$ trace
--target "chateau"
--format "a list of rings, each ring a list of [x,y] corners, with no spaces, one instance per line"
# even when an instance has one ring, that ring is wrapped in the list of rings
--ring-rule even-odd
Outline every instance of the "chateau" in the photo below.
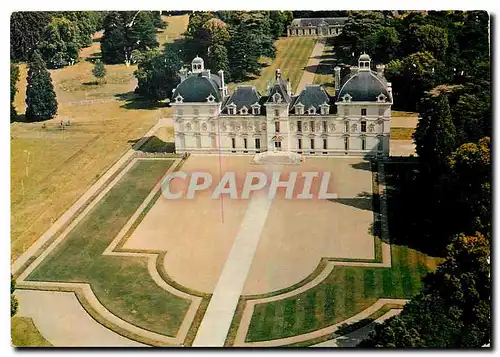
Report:
[[[302,18],[294,19],[290,25],[287,29],[287,33],[288,37],[293,36],[338,36],[341,32],[344,25],[348,18],[346,17],[335,17],[333,18]]]
[[[341,80],[339,67],[335,67],[335,96],[330,96],[321,85],[309,85],[299,93],[293,94],[291,83],[282,77],[279,68],[276,72],[274,84],[269,86],[265,94],[260,94],[254,86],[238,85],[233,93],[228,93],[222,70],[215,74],[204,68],[204,60],[198,56],[193,60],[191,72],[181,69],[181,82],[174,91],[172,99],[176,152],[239,154],[254,154],[266,151],[286,151],[304,155],[361,156],[388,156],[391,116],[391,106],[393,101],[391,84],[384,78],[384,65],[377,66],[372,72],[370,56],[364,54],[359,57],[358,67],[351,67],[351,73]]]

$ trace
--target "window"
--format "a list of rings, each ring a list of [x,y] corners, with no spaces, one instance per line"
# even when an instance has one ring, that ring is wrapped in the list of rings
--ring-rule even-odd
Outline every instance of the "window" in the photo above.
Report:
[[[349,150],[349,137],[345,136],[347,137],[344,137],[344,148],[346,151]]]
[[[300,137],[298,140],[298,149],[301,150],[302,148],[302,140]]]
[[[367,138],[363,137],[361,139],[361,150],[364,150],[362,151],[366,150],[366,139]]]
[[[260,152],[260,138],[256,138],[255,141],[255,148],[257,152]]]
[[[314,150],[315,148],[314,139],[310,139],[310,146],[311,150]]]
[[[281,150],[281,142],[279,141],[275,141],[274,146],[275,144],[275,148],[278,150]]]
[[[366,121],[361,121],[361,132],[366,132]]]
[[[347,120],[345,123],[345,132],[348,133],[349,131],[349,123]]]
[[[228,109],[228,114],[231,115],[235,115],[236,113],[236,107],[235,105],[231,105],[227,107]]]
[[[244,152],[245,153],[249,152],[246,150],[248,147],[248,145],[247,138],[243,138],[244,148],[245,149]]]
[[[313,115],[316,114],[316,109],[313,107],[312,107],[308,109],[308,113],[309,115]]]
[[[310,131],[313,132],[315,131],[314,125],[314,121],[310,121]]]
[[[367,114],[367,109],[366,108],[362,108],[361,110],[361,114],[362,116],[366,116]]]
[[[302,132],[302,123],[301,121],[297,121],[297,132]]]
[[[196,145],[198,149],[201,148],[201,136],[197,135],[199,136],[196,136]]]
[[[255,115],[260,115],[260,107],[256,106],[255,105],[252,109],[252,114]]]
[[[234,150],[236,146],[236,142],[235,138],[231,138],[232,148],[233,149],[232,152],[235,153],[236,151]]]
[[[327,133],[327,122],[326,120],[322,122],[323,130],[324,133]]]
[[[327,150],[327,141],[328,141],[325,137],[323,140],[323,149],[326,150]]]
[[[280,123],[279,121],[275,121],[275,132],[278,133],[280,132]]]
[[[295,108],[295,114],[299,115],[303,115],[304,111],[304,110],[303,106],[298,106],[298,104]]]
[[[327,115],[329,110],[329,107],[327,105],[323,105],[321,108],[321,114],[323,115]]]
[[[275,117],[279,117],[280,116],[280,112],[277,108],[274,113],[275,113]]]
[[[240,114],[245,115],[249,114],[248,113],[248,109],[245,107],[244,107],[240,110]]]

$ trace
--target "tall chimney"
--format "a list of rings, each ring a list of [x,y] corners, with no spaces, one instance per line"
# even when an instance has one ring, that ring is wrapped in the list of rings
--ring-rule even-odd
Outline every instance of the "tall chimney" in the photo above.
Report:
[[[219,70],[218,73],[221,79],[221,89],[220,87],[221,97],[223,98],[227,96],[227,89],[225,85],[224,77],[224,73],[223,70]]]
[[[337,92],[340,88],[340,83],[341,79],[340,78],[340,74],[341,68],[337,66],[334,68],[335,78],[335,83],[334,81],[335,87],[335,91]]]
[[[179,74],[181,82],[183,82],[187,77],[187,75],[188,73],[186,68],[182,67],[180,71],[179,70]]]

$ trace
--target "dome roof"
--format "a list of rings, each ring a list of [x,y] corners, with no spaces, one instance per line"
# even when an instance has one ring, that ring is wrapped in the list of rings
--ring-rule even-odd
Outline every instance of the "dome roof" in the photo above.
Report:
[[[350,101],[377,101],[380,94],[383,94],[390,102],[392,98],[387,88],[388,88],[385,78],[378,77],[371,71],[361,71],[348,78],[341,88],[337,96],[337,101],[341,101],[343,97],[347,94],[351,97]]]
[[[192,61],[192,63],[200,63],[200,64],[204,62],[202,58],[198,56],[196,56]]]
[[[359,60],[364,61],[370,61],[371,59],[369,55],[367,54],[362,54],[361,56],[360,54]]]
[[[208,97],[212,94],[215,102],[220,102],[221,100],[218,83],[220,83],[220,79],[217,75],[211,74],[209,78],[201,73],[197,74],[193,74],[179,84],[172,96],[173,100],[180,95],[182,98],[182,102],[206,102]]]

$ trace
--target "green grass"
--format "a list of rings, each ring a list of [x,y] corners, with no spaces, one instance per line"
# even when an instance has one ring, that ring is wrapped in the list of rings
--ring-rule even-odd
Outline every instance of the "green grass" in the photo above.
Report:
[[[421,278],[434,269],[441,259],[431,257],[406,246],[392,245],[391,250],[392,263],[390,268],[377,268],[337,266],[324,281],[312,288],[298,295],[285,299],[256,305],[246,338],[248,342],[261,341],[288,337],[306,333],[323,328],[340,322],[355,315],[373,304],[380,298],[410,298],[419,293],[421,286]],[[374,198],[377,198],[378,186],[374,180]],[[392,176],[388,175],[388,184],[395,184],[390,181]],[[284,310],[284,317],[278,314]],[[389,199],[388,210],[392,207]],[[374,209],[378,209],[376,199]],[[375,243],[380,239],[375,236]],[[258,298],[254,296],[246,298]]]
[[[57,248],[29,275],[27,280],[38,281],[88,283],[101,303],[114,314],[128,322],[145,329],[169,336],[175,336],[189,306],[189,301],[175,296],[160,288],[152,279],[148,272],[146,258],[130,257],[102,256],[103,252],[130,218],[173,162],[173,160],[139,160],[69,234]]]
[[[335,93],[334,68],[335,67],[333,39],[328,37],[320,61],[318,68],[313,81],[313,84],[321,84],[328,93],[329,95],[333,96]]]
[[[12,345],[18,347],[48,347],[52,346],[40,333],[34,324],[31,318],[15,316],[11,318],[11,337]]]
[[[394,117],[418,117],[419,114],[415,112],[411,112],[403,111],[392,110],[391,114],[393,118]]]
[[[260,61],[266,65],[262,68],[260,76],[256,77],[244,82],[238,83],[230,83],[228,86],[230,90],[234,89],[235,85],[239,84],[254,85],[261,94],[266,94],[268,81],[274,84],[275,73],[276,69],[280,68],[282,77],[291,81],[292,87],[292,91],[296,90],[315,44],[317,40],[316,38],[306,37],[302,38],[298,37],[281,38],[275,42],[277,51],[275,60],[264,58]]]
[[[390,138],[392,140],[412,140],[412,136],[415,131],[415,128],[401,128],[393,127],[392,129],[391,127]]]

